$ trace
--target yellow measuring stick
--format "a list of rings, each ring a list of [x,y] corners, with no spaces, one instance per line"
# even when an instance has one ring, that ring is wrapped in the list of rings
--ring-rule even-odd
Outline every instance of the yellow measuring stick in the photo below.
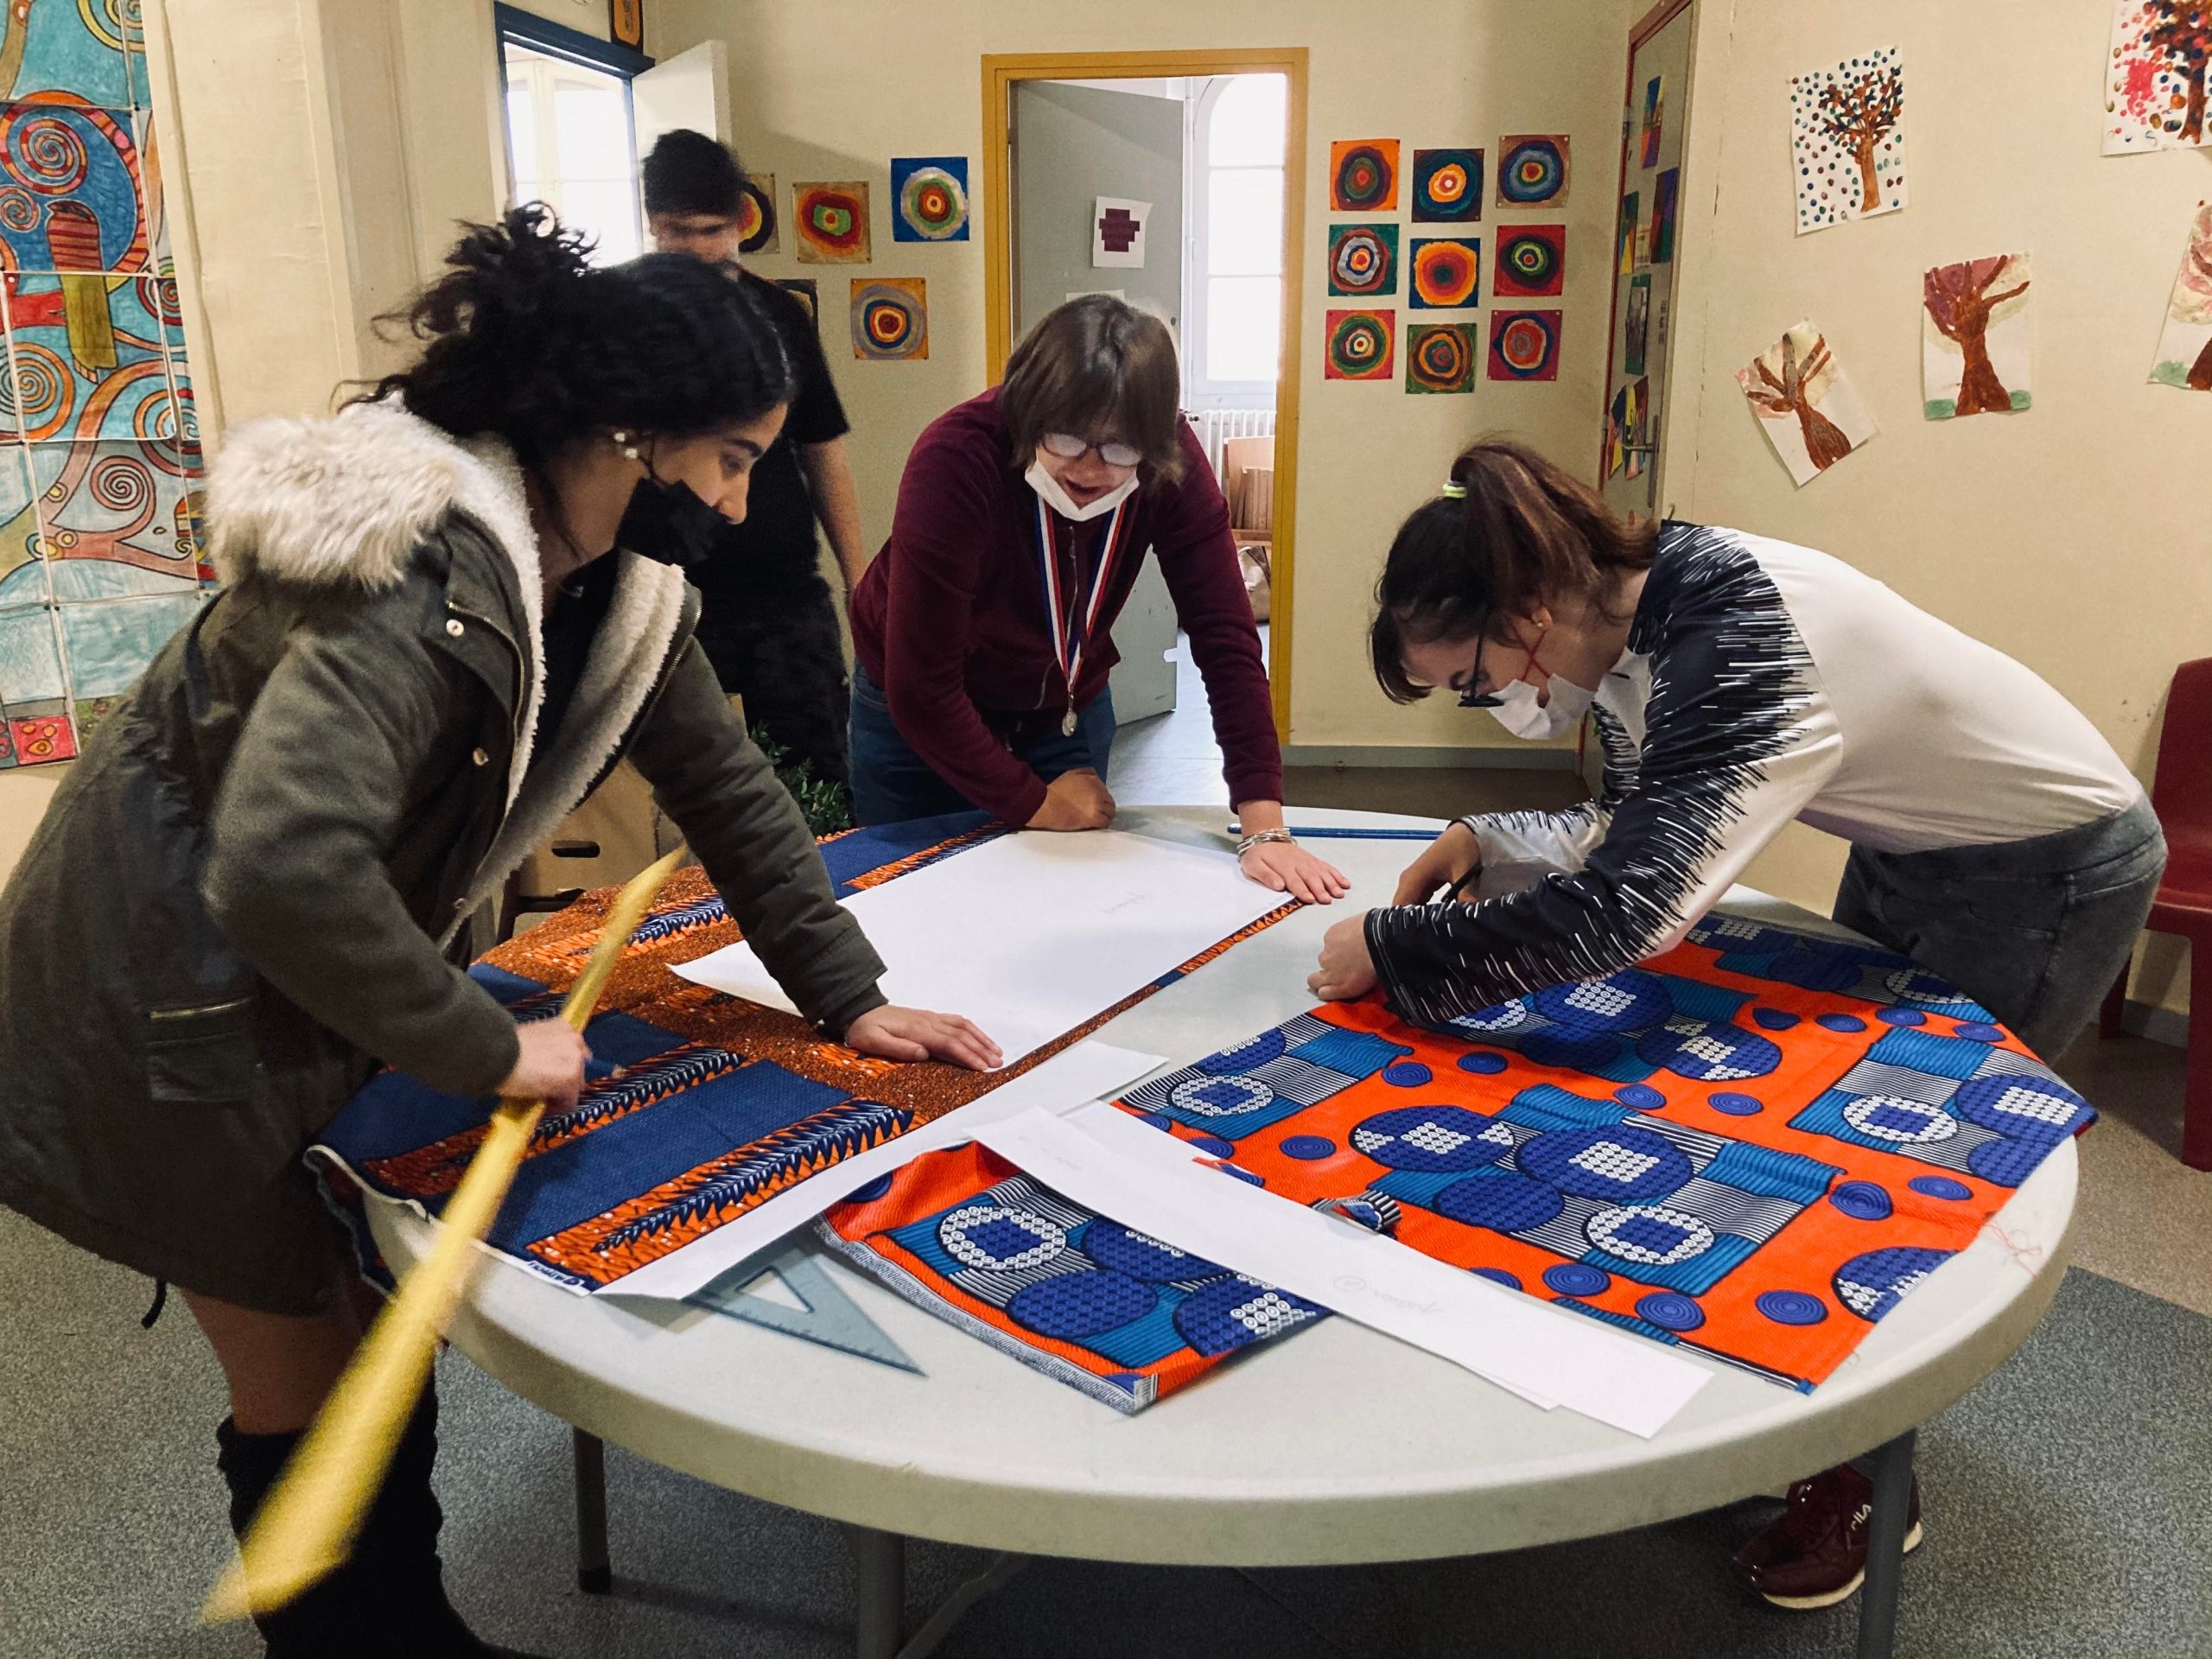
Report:
[[[543,1101],[507,1101],[495,1109],[484,1141],[442,1215],[436,1240],[369,1331],[248,1529],[237,1560],[213,1587],[200,1612],[204,1622],[219,1622],[277,1610],[345,1562],[429,1374],[438,1341],[457,1306],[479,1244],[495,1219],[545,1105]],[[607,979],[659,889],[683,856],[679,848],[626,884],[614,902],[588,964],[565,1000],[561,1017],[581,1033],[590,1018]]]

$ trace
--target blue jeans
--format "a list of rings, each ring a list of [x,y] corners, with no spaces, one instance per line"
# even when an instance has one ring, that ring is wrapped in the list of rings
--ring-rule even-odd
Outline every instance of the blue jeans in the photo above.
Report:
[[[1834,919],[1907,957],[1972,997],[2047,1061],[2054,1060],[2088,1020],[2126,962],[2147,916],[2166,858],[2158,820],[2146,800],[2080,828],[2012,842],[1893,855],[1853,848],[1835,901]]]
[[[849,736],[851,791],[856,821],[864,827],[975,809],[975,805],[932,769],[900,734],[892,718],[884,692],[857,662],[853,669]],[[1103,691],[1079,712],[1076,732],[1065,736],[1056,731],[1012,753],[1047,784],[1066,772],[1089,767],[1104,779],[1116,727],[1109,690]]]

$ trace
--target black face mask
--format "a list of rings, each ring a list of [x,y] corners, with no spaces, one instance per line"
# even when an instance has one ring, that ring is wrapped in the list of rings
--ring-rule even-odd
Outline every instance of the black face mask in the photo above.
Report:
[[[663,481],[648,474],[636,486],[617,532],[616,545],[623,550],[686,569],[703,563],[714,551],[717,537],[728,521],[683,481]]]

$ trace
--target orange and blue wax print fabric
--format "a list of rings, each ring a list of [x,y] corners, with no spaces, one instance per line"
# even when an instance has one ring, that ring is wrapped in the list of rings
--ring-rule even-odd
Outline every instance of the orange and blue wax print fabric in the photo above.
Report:
[[[735,943],[740,934],[699,868],[673,876],[622,955],[584,1035],[592,1053],[586,1087],[574,1109],[543,1117],[487,1243],[523,1266],[574,1289],[596,1291],[700,1238],[792,1185],[944,1114],[1018,1075],[1153,992],[1205,964],[1236,941],[1225,940],[1011,1068],[986,1075],[942,1064],[880,1061],[824,1039],[803,1020],[681,980],[670,968]],[[372,1079],[326,1128],[308,1156],[334,1198],[352,1203],[351,1184],[438,1214],[484,1137],[493,1100],[440,1094],[404,1073],[388,1070]],[[595,892],[488,954],[468,971],[521,1022],[553,1017],[595,945],[615,889]],[[1007,831],[983,814],[970,812],[849,832],[822,842],[823,861],[840,898],[951,857]],[[374,1266],[365,1228],[355,1225],[356,1245]],[[1281,919],[1287,905],[1236,938]]]
[[[1872,946],[1714,913],[1670,953],[1602,979],[1561,985],[1427,1029],[1406,1023],[1376,1001],[1322,1007],[1134,1090],[1116,1103],[1269,1192],[1381,1230],[1424,1254],[1656,1341],[1684,1346],[1805,1390],[1828,1376],[1891,1307],[1975,1236],[2052,1148],[2093,1121],[2088,1104],[1970,1001],[1902,957]],[[942,1163],[891,1177],[871,1203],[841,1205],[822,1224],[835,1245],[929,1307],[1086,1371],[1141,1351],[1126,1409],[1197,1379],[1234,1348],[1130,1349],[1133,1332],[1163,1332],[1148,1304],[1126,1325],[1077,1332],[1061,1310],[1080,1306],[1090,1319],[1139,1302],[1120,1267],[1082,1249],[1022,1252],[1022,1287],[995,1301],[1001,1281],[946,1272],[947,1233],[1013,1173],[986,1161],[962,1185]],[[1106,1275],[1043,1296],[1033,1287],[1051,1274]]]

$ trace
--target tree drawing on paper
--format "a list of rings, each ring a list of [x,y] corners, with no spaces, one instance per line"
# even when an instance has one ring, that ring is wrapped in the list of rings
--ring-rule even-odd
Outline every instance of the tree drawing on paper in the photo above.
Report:
[[[2209,55],[2212,55],[2212,6],[2202,0],[2115,0],[2104,150],[2107,154],[2201,145],[2212,140],[2205,121]]]
[[[1848,60],[1835,67],[1793,78],[1791,84],[1793,153],[1796,163],[1800,233],[1906,206],[1904,149],[1902,50],[1893,47]]]
[[[1838,368],[1823,334],[1807,321],[1793,327],[1774,345],[1737,373],[1738,383],[1776,452],[1800,486],[1823,472],[1866,442],[1878,430],[1873,417]]]
[[[2026,254],[2007,254],[1929,269],[1923,280],[1923,354],[1925,412],[1933,420],[2029,407],[2024,308],[2031,280]],[[1992,340],[2002,327],[2003,340]]]
[[[2193,217],[2151,378],[2157,383],[2201,391],[2212,391],[2212,201],[2200,202]]]

